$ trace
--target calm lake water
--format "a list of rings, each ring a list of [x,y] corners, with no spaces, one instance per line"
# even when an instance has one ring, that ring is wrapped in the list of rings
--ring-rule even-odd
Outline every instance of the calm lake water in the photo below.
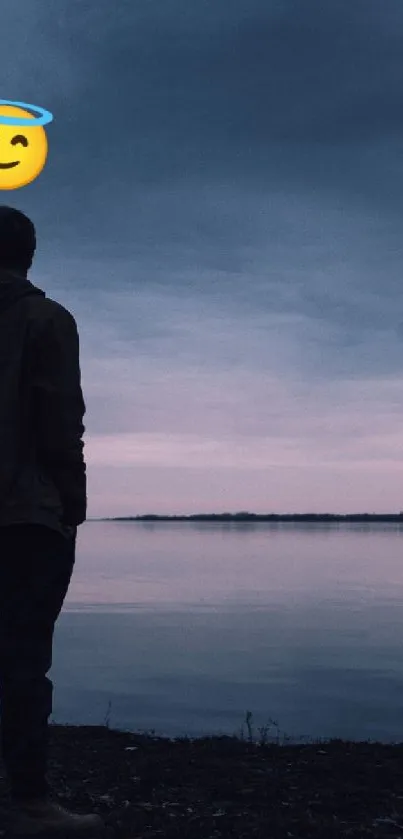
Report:
[[[78,529],[76,563],[68,594],[55,630],[53,664],[50,674],[54,684],[52,722],[89,725],[104,725],[109,706],[109,727],[172,737],[239,733],[242,725],[247,736],[245,713],[251,711],[255,739],[259,739],[259,728],[275,721],[269,730],[269,740],[285,734],[295,743],[311,737],[394,742],[403,741],[403,530],[400,524],[301,524],[87,522]]]

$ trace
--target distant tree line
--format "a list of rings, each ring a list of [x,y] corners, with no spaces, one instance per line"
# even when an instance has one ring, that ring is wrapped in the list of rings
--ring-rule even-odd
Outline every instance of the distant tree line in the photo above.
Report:
[[[257,514],[243,511],[236,513],[220,513],[181,515],[167,515],[147,514],[139,516],[105,518],[100,520],[123,521],[251,521],[274,522],[387,522],[403,522],[403,511],[396,514],[377,514],[373,513],[343,514],[310,513],[296,514]]]

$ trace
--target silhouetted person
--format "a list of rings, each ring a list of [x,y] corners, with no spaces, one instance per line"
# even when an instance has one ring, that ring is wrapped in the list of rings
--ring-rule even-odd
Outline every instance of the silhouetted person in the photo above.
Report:
[[[74,318],[62,305],[50,299],[26,278],[37,246],[34,225],[22,212],[1,205],[0,210],[0,670],[2,754],[10,787],[10,828],[13,833],[32,832],[32,826],[53,827],[52,835],[57,836],[60,829],[103,827],[99,816],[74,816],[59,806],[47,782],[48,720],[52,712],[53,683],[46,675],[51,666],[54,627],[67,593],[75,561],[77,528],[86,518],[86,467],[83,455],[83,419],[85,408],[81,387],[78,332]]]

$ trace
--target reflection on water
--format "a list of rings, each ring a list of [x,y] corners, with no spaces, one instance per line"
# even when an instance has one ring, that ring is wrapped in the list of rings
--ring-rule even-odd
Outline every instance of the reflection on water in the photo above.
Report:
[[[280,731],[294,737],[340,737],[358,739],[400,740],[403,727],[402,607],[403,577],[400,525],[268,524],[86,522],[79,530],[76,565],[64,609],[56,628],[52,678],[55,682],[54,719],[58,722],[102,724],[110,700],[112,704],[110,726],[139,730],[156,729],[157,734],[172,736],[239,732],[247,710],[251,710],[256,731],[271,718],[278,722]]]

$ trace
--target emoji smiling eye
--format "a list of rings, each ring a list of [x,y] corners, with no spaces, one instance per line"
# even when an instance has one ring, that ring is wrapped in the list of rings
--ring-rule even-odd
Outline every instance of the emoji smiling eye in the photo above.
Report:
[[[24,135],[16,135],[12,138],[11,143],[13,145],[17,145],[15,144],[19,143],[26,147],[28,146],[28,141]]]

